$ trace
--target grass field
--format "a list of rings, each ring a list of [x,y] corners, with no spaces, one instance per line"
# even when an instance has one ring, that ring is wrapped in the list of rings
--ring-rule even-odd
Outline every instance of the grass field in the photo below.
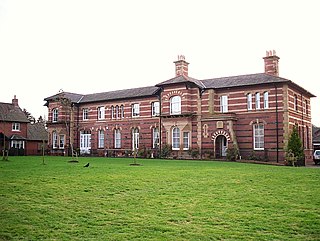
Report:
[[[0,161],[0,240],[212,240],[320,240],[320,168],[299,168],[238,163],[198,161],[156,160],[137,160],[143,166],[129,166],[133,159],[87,158],[80,158],[79,163],[69,163],[70,158],[60,157],[46,157],[45,165],[42,164],[42,157],[10,157],[9,161]],[[82,166],[90,161],[88,169]]]

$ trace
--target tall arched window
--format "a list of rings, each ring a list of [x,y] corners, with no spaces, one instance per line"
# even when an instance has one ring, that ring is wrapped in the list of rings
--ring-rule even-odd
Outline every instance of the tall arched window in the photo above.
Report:
[[[138,128],[134,128],[133,130],[132,128],[132,146],[133,150],[137,150],[139,147],[139,130]]]
[[[179,150],[180,148],[180,129],[178,127],[174,127],[172,130],[172,149],[175,150]]]
[[[114,132],[114,147],[117,148],[121,148],[121,134],[120,129],[115,129]]]
[[[52,131],[52,147],[55,148],[53,149],[58,148],[58,136],[55,130],[53,133]]]
[[[52,121],[53,122],[57,122],[58,120],[58,108],[54,108],[56,109],[53,109],[52,114],[53,112]]]
[[[170,103],[170,114],[181,114],[181,97],[179,96],[173,96],[172,98],[171,96]]]

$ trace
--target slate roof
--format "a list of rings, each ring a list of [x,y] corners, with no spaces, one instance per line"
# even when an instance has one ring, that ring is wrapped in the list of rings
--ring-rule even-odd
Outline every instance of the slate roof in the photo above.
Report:
[[[64,95],[64,97],[68,98],[74,103],[85,103],[103,101],[132,98],[139,97],[144,97],[156,95],[159,90],[160,92],[160,87],[168,85],[183,83],[191,83],[195,85],[201,89],[219,89],[237,87],[246,86],[250,86],[266,84],[286,83],[290,84],[294,86],[311,97],[316,97],[314,95],[300,86],[296,84],[290,80],[284,78],[263,73],[256,73],[258,74],[253,74],[233,76],[200,80],[191,77],[185,76],[177,76],[168,80],[162,82],[154,86],[143,87],[130,89],[126,89],[106,92],[83,95],[74,93],[67,92],[63,92],[44,99],[46,101],[54,100],[56,98],[60,95]]]
[[[90,94],[84,96],[80,103],[94,102],[101,101],[111,100],[122,99],[139,97],[143,97],[155,95],[158,92],[159,88],[154,86],[147,86],[149,87],[144,87],[129,89],[119,90],[106,92]]]
[[[82,99],[84,95],[75,93],[67,92],[63,92],[56,94],[52,96],[45,98],[44,101],[48,101],[57,99],[58,98],[62,98],[60,97],[66,98],[70,100],[74,103],[78,103]]]
[[[156,85],[157,86],[161,86],[174,84],[181,83],[192,83],[196,85],[200,88],[205,88],[205,86],[202,82],[202,81],[196,79],[191,77],[181,75],[168,80],[162,82]]]
[[[0,121],[13,122],[28,123],[29,121],[27,117],[23,111],[18,107],[16,107],[12,104],[8,103],[1,103],[0,101]]]
[[[44,123],[37,122],[39,123],[29,124],[28,123],[27,134],[27,138],[28,140],[41,141],[43,140],[48,141],[48,133],[45,127]]]

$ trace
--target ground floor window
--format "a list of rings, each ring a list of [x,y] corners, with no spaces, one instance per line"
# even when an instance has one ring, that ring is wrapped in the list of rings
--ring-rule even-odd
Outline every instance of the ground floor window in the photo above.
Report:
[[[253,132],[254,146],[254,150],[264,150],[264,125],[262,124],[255,124],[253,127]]]
[[[158,148],[159,146],[159,138],[160,140],[159,135],[159,129],[157,128],[153,128],[153,141],[152,148]]]
[[[98,133],[98,148],[104,148],[104,131],[103,130],[99,130]]]
[[[88,154],[90,153],[91,145],[91,133],[88,131],[81,131],[80,134],[80,153],[83,154]]]
[[[115,140],[114,147],[117,148],[121,148],[121,134],[120,129],[115,129],[114,134],[114,142]]]
[[[60,149],[64,149],[65,143],[65,135],[61,134],[60,136],[59,134],[59,147]]]
[[[132,131],[132,148],[133,150],[137,150],[139,147],[139,130],[138,128],[134,128]]]
[[[172,149],[175,150],[179,150],[180,148],[180,129],[178,127],[174,127],[172,130]]]
[[[189,132],[183,132],[183,148],[184,150],[188,150],[190,147],[190,142],[189,138],[190,140],[189,135],[190,135]]]
[[[20,149],[24,149],[24,141],[22,140],[12,140],[11,143],[11,147],[13,148]]]
[[[52,134],[52,147],[55,148],[53,149],[58,148],[58,136],[56,132],[54,131]]]

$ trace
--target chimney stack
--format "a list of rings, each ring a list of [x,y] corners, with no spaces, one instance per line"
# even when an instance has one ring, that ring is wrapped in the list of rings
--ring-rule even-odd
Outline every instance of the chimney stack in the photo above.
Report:
[[[271,51],[266,51],[266,57],[262,58],[264,59],[265,69],[265,73],[268,74],[276,76],[279,76],[279,60],[280,58],[276,55],[276,51],[274,49],[273,51],[269,50]]]
[[[188,77],[188,67],[189,63],[185,61],[185,56],[183,55],[178,55],[178,60],[176,61],[174,61],[175,65],[176,78],[178,76],[180,76]]]
[[[18,102],[18,98],[17,100],[16,95],[14,95],[14,98],[12,100],[12,105],[15,107],[19,107]]]

